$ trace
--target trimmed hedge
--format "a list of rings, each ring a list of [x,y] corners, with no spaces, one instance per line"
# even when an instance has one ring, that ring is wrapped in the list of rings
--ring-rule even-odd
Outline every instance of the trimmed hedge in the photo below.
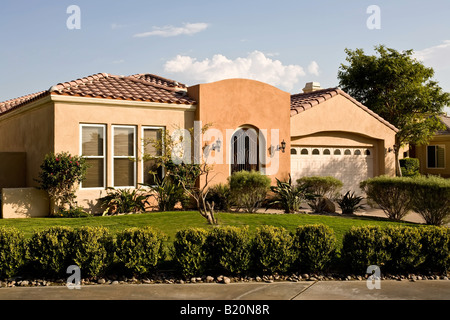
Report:
[[[142,228],[130,228],[118,233],[116,241],[116,252],[118,263],[128,271],[134,274],[143,275],[155,270],[159,262],[164,259],[165,255],[163,243],[166,239],[165,235],[159,231],[151,227],[146,227]]]
[[[25,263],[26,257],[25,258],[26,249],[24,237],[23,233],[16,229],[12,228],[0,227],[0,279],[8,278],[16,274],[19,270]]]
[[[333,230],[327,226],[323,225],[306,225],[304,226],[299,226],[295,232],[293,246],[294,253],[297,257],[296,263],[301,271],[312,272],[325,271],[336,257],[337,241]]]
[[[338,253],[336,240],[333,230],[323,225],[299,226],[292,234],[282,227],[262,226],[250,233],[248,227],[217,227],[209,231],[199,228],[180,230],[176,235],[172,249],[172,261],[182,275],[186,277],[201,276],[207,272],[224,274],[265,273],[307,272],[342,271],[364,274],[370,265],[377,265],[385,272],[411,273],[416,272],[448,272],[450,265],[450,229],[446,227],[428,226],[415,227],[397,226],[382,227],[378,226],[354,227],[344,235],[342,248]],[[22,233],[13,228],[0,228],[0,279],[12,277],[26,271],[33,276],[66,277],[67,266],[76,265],[80,267],[83,277],[96,277],[110,272],[124,272],[136,275],[144,275],[157,270],[165,257],[165,244],[166,236],[159,231],[150,227],[127,229],[113,237],[105,228],[84,227],[77,229],[66,227],[54,227],[33,234],[30,240],[26,241]],[[117,265],[123,269],[110,269]]]
[[[366,192],[368,199],[377,203],[390,219],[399,221],[405,217],[410,211],[414,211],[418,213],[423,217],[427,224],[434,225],[442,225],[450,220],[450,179],[433,176],[428,177],[422,176],[413,178],[407,177],[396,177],[380,176],[361,182],[361,188]]]

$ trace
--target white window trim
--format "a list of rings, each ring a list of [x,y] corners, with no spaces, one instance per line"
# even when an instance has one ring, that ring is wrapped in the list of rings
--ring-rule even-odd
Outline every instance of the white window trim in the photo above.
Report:
[[[137,169],[136,162],[137,164],[136,157],[136,138],[137,140],[136,131],[136,126],[128,125],[112,125],[111,136],[112,143],[111,146],[112,160],[111,158],[112,178],[112,184],[113,188],[118,189],[132,189],[136,188],[137,184]],[[115,159],[131,159],[129,158],[134,158],[133,175],[133,177],[135,185],[131,186],[119,186],[121,187],[115,186],[115,184],[114,163]],[[133,130],[134,137],[133,146],[133,156],[115,156],[114,152],[115,140],[115,129],[117,128],[132,128]]]
[[[446,150],[445,145],[435,144],[431,145],[427,145],[426,148],[426,167],[427,169],[438,170],[442,170],[446,169]],[[444,151],[444,166],[442,167],[429,167],[428,164],[428,148],[431,147],[439,147],[443,149]],[[437,159],[436,148],[435,150],[435,154],[436,166],[437,164]]]
[[[162,130],[162,142],[163,142],[162,146],[163,150],[162,151],[162,155],[164,155],[165,148],[164,137],[166,128],[165,127],[153,126],[142,126],[141,129],[141,146],[142,150],[141,167],[141,173],[140,171],[141,177],[141,182],[144,183],[144,159],[145,149],[144,132],[146,129],[155,130]],[[164,178],[165,174],[165,170],[163,166],[162,171],[162,175]]]
[[[106,139],[107,141],[106,132],[106,125],[102,124],[86,124],[82,123],[81,122],[79,131],[80,129],[79,135],[80,139],[79,143],[80,143],[79,149],[82,157],[88,159],[103,159],[103,187],[86,188],[84,187],[82,182],[79,189],[86,190],[105,190],[106,188],[106,177],[107,173],[106,162],[107,155],[106,154]],[[82,145],[83,141],[82,139],[83,129],[85,127],[101,127],[103,132],[103,155],[102,157],[96,156],[84,156],[83,153],[83,149]]]

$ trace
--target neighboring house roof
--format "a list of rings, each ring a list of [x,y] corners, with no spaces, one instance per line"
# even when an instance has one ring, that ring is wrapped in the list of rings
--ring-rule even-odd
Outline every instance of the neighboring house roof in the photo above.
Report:
[[[186,86],[175,81],[150,74],[139,74],[128,76],[118,76],[105,73],[100,73],[72,81],[61,83],[47,90],[3,102],[0,102],[0,115],[18,108],[28,103],[49,95],[64,95],[95,98],[105,98],[125,100],[143,101],[163,103],[192,105],[197,103],[186,95]]]
[[[445,125],[446,129],[438,131],[437,134],[438,135],[450,135],[450,117],[446,115],[441,115],[440,118],[442,123]]]
[[[345,92],[339,88],[329,88],[306,93],[295,94],[291,96],[291,117],[295,116],[324,102],[338,95],[340,95],[346,98],[352,102],[357,106],[396,132],[398,132],[398,129],[390,123],[374,112],[353,98]]]

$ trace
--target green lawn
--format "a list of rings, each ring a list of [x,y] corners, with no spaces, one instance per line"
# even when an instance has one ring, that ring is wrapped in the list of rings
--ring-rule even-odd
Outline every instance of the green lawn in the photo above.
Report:
[[[177,231],[185,228],[192,227],[211,228],[198,212],[188,212],[181,211],[177,212],[161,212],[116,216],[100,217],[78,218],[42,218],[26,219],[0,220],[0,226],[8,226],[15,227],[23,231],[27,237],[30,237],[35,230],[42,230],[54,226],[68,226],[76,228],[83,226],[103,226],[110,229],[114,233],[130,227],[137,227],[152,226],[160,230],[169,236],[169,241],[173,240]],[[339,242],[341,243],[344,233],[353,226],[374,225],[399,225],[400,223],[393,222],[383,218],[369,217],[363,217],[331,216],[307,214],[282,214],[280,215],[270,214],[217,213],[217,215],[220,226],[248,226],[252,232],[259,226],[264,225],[271,225],[285,228],[290,231],[294,231],[298,225],[315,224],[326,224],[334,230]],[[418,224],[402,223],[402,225],[416,225]]]

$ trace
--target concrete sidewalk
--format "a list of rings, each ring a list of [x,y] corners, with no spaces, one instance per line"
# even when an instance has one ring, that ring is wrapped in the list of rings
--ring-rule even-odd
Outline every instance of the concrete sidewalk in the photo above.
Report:
[[[450,300],[450,280],[422,280],[414,282],[406,281],[384,280],[380,282],[381,288],[369,290],[366,281],[316,281],[257,283],[206,284],[177,284],[101,285],[81,286],[81,289],[69,289],[65,286],[53,287],[24,287],[0,288],[0,300],[198,300],[202,301],[211,300],[340,300]]]

